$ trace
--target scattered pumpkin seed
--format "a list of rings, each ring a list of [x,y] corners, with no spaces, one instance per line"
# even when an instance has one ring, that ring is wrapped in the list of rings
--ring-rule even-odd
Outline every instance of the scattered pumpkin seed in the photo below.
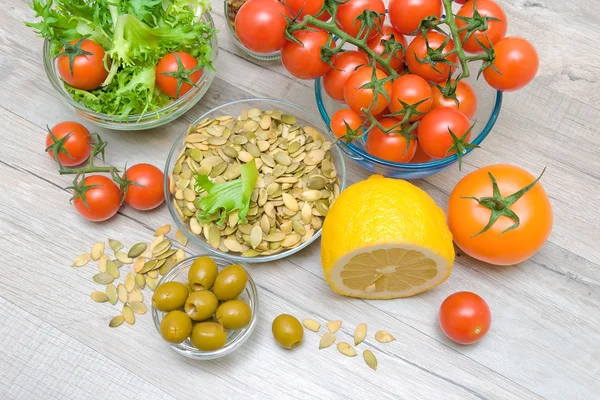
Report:
[[[340,329],[342,325],[342,321],[340,320],[335,320],[333,321],[327,322],[326,325],[330,333],[334,334]]]
[[[138,288],[137,288],[132,291],[132,292],[128,294],[128,302],[142,302],[143,300],[143,296],[141,290]]]
[[[105,244],[104,242],[99,242],[95,243],[91,250],[91,259],[95,261],[99,260],[100,257],[104,254]]]
[[[141,274],[136,274],[135,276],[135,280],[136,286],[142,289],[145,287],[145,280],[143,275]]]
[[[138,273],[141,271],[145,264],[145,262],[144,258],[140,257],[134,261],[134,262],[133,266],[134,272]]]
[[[106,265],[106,272],[109,274],[115,279],[119,278],[120,274],[119,269],[118,269],[116,264],[112,261],[108,261]]]
[[[104,292],[99,291],[95,291],[91,293],[91,296],[92,300],[96,302],[101,303],[105,302],[109,300],[107,296]]]
[[[363,353],[363,358],[365,362],[372,370],[376,371],[377,369],[377,360],[375,356],[372,351],[368,350],[364,350]]]
[[[115,328],[121,325],[125,320],[124,316],[123,315],[120,315],[113,317],[109,323],[109,327],[114,328]]]
[[[145,305],[141,302],[131,302],[128,304],[132,311],[136,314],[142,315],[146,313],[147,309]]]
[[[118,299],[117,290],[115,286],[111,283],[106,286],[106,297],[107,295],[109,301],[112,305],[116,305]]]
[[[153,254],[155,257],[169,250],[171,246],[171,241],[168,239],[164,239],[164,240],[156,245],[153,250]]]
[[[110,259],[107,254],[103,254],[98,260],[98,264],[97,265],[100,272],[106,272],[107,268],[107,264]]]
[[[124,264],[129,264],[133,263],[133,259],[129,257],[128,256],[128,255],[120,251],[116,251],[114,254],[116,259],[123,263]]]
[[[159,267],[157,265],[159,260],[153,259],[146,262],[140,271],[138,271],[139,274],[143,274],[155,269]]]
[[[329,347],[333,344],[334,344],[336,340],[336,336],[330,333],[326,333],[321,337],[319,345],[319,349],[321,349]]]
[[[147,277],[148,276],[152,278],[158,278],[159,271],[156,268],[155,270],[150,271],[147,273]]]
[[[142,242],[134,245],[129,251],[127,255],[130,258],[135,258],[140,256],[147,248],[147,244]]]
[[[305,328],[306,328],[314,332],[318,332],[320,328],[321,324],[318,322],[314,320],[310,319],[304,319],[302,322]]]
[[[114,277],[108,273],[99,273],[93,276],[93,280],[97,283],[106,285],[111,283],[114,281]]]
[[[122,243],[116,240],[112,239],[109,238],[108,241],[109,241],[109,245],[113,251],[114,252],[120,251],[123,247]]]
[[[82,267],[86,265],[90,260],[91,258],[89,254],[82,254],[75,259],[72,265],[74,267]]]
[[[176,251],[175,256],[175,261],[178,262],[183,261],[185,258],[185,252],[181,249],[180,249]]]
[[[155,290],[158,284],[158,279],[149,277],[146,277],[145,280],[146,284],[150,289]]]
[[[363,342],[366,337],[367,333],[367,325],[364,323],[360,323],[355,330],[354,335],[354,342],[355,346]]]
[[[127,292],[131,292],[135,287],[135,278],[133,274],[132,273],[128,273],[124,281],[124,285],[127,291]]]
[[[122,314],[125,320],[128,324],[133,325],[135,322],[135,318],[133,310],[127,305],[124,305],[122,310]]]
[[[168,224],[166,224],[157,229],[154,233],[154,235],[155,237],[163,235],[163,236],[168,234],[170,232],[171,228],[172,227]]]
[[[338,351],[344,355],[349,357],[353,357],[357,355],[356,351],[353,346],[346,342],[339,342],[338,344],[337,342],[337,347]]]
[[[127,290],[123,284],[119,284],[116,289],[117,291],[117,296],[119,301],[124,304],[127,303],[128,299],[128,295]]]
[[[384,330],[379,330],[381,331],[376,332],[375,337],[376,340],[381,343],[388,343],[394,341],[395,339],[389,332]]]
[[[175,234],[175,239],[176,237],[177,242],[183,246],[186,246],[188,242],[189,239],[188,238],[184,233],[184,232],[179,229],[178,229]]]

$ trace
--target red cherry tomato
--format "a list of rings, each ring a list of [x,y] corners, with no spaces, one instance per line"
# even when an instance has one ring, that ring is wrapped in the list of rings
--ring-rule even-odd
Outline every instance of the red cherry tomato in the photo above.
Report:
[[[452,108],[440,108],[431,111],[423,117],[418,128],[418,133],[419,143],[424,151],[431,156],[435,158],[442,158],[454,154],[455,150],[449,151],[454,143],[453,138],[449,132],[449,128],[460,139],[468,130],[470,126],[469,120],[464,114],[457,110]],[[470,138],[470,132],[463,141],[468,142]]]
[[[407,138],[405,135],[398,133],[393,133],[397,130],[393,130],[386,133],[377,127],[374,127],[368,134],[366,142],[366,149],[369,154],[382,159],[394,162],[409,162],[415,154],[417,143],[414,137]],[[391,128],[400,122],[396,119],[392,118],[384,118],[378,121],[385,128]]]
[[[374,100],[375,96],[372,89],[368,88],[360,88],[366,84],[372,82],[371,80],[374,68],[364,66],[357,69],[347,80],[344,89],[344,99],[349,108],[359,114],[362,114],[362,109],[368,109]],[[379,115],[388,105],[388,100],[392,87],[392,83],[388,81],[384,85],[384,91],[388,94],[387,98],[383,93],[379,93],[371,110],[371,115]],[[375,72],[378,80],[387,78],[387,74],[377,68]]]
[[[333,60],[333,66],[323,77],[323,86],[328,95],[333,99],[339,102],[344,102],[344,86],[349,76],[360,66],[366,66],[368,63],[368,58],[365,53],[357,51],[348,51],[337,54]]]
[[[418,142],[417,141],[417,145],[415,153],[413,157],[410,162],[411,163],[424,163],[429,162],[433,160],[433,157],[424,152],[422,148]],[[417,135],[418,137],[418,132]]]
[[[321,10],[324,4],[324,0],[283,0],[283,4],[289,11],[292,17],[294,17],[300,14],[298,20],[302,20],[305,15],[309,15],[314,16]],[[326,11],[317,18],[322,21],[326,21],[331,18],[330,14]]]
[[[433,66],[429,63],[419,63],[416,59],[424,59],[428,54],[425,38],[422,36],[418,36],[409,44],[406,54],[406,60],[408,68],[411,73],[416,74],[429,81],[436,82],[441,82],[447,79],[451,71],[455,71],[456,67],[445,63],[438,62]],[[447,36],[434,31],[429,31],[426,35],[430,48],[436,50],[441,47]],[[454,44],[451,38],[442,51],[446,53],[454,49]],[[445,59],[455,64],[459,61],[456,54],[452,54]]]
[[[491,324],[491,313],[488,305],[480,296],[474,293],[465,291],[454,293],[445,299],[440,308],[439,316],[440,326],[445,335],[452,340],[460,344],[471,344],[476,342],[485,336],[489,329]]]
[[[427,17],[433,15],[440,18],[442,14],[442,4],[441,0],[390,0],[388,7],[390,21],[393,27],[402,34],[414,34],[422,20]]]
[[[244,46],[250,50],[255,52],[264,54],[279,51],[286,44],[285,31],[287,22],[284,16],[290,18],[291,16],[283,4],[276,0],[248,0],[242,5],[237,14],[235,20],[235,26],[236,34]]]
[[[126,204],[138,210],[148,210],[156,208],[165,201],[164,186],[164,176],[162,171],[153,165],[147,164],[136,164],[127,169],[126,173],[122,178],[131,182],[128,186],[124,200]]]
[[[72,69],[67,55],[61,55],[57,57],[57,69],[62,79],[72,87],[83,90],[93,90],[99,87],[108,75],[108,71],[105,67],[103,59],[105,55],[105,51],[101,45],[91,40],[85,39],[79,45],[80,49],[93,54],[86,54],[78,55],[73,58]],[[69,44],[77,46],[78,40],[73,40]],[[68,48],[67,52],[74,51],[71,46],[67,46]]]
[[[84,178],[83,185],[89,187],[83,196],[87,204],[85,204],[81,197],[75,197],[72,202],[78,213],[88,220],[97,222],[107,220],[116,214],[120,207],[121,203],[121,198],[119,189],[113,181],[105,176],[97,175],[92,175]]]
[[[350,129],[355,130],[359,128],[363,123],[359,115],[355,112],[351,110],[347,109],[341,109],[334,113],[332,117],[331,116],[330,128],[336,137],[339,138],[347,134],[347,130],[346,123]]]
[[[376,21],[376,24],[380,29],[384,22],[386,9],[383,0],[350,0],[339,5],[336,17],[336,23],[343,31],[356,38],[363,23],[355,19],[366,10],[371,10],[381,14],[381,18]],[[367,38],[371,38],[377,34],[377,30],[373,28],[366,34]],[[365,36],[364,32],[361,37]]]
[[[417,75],[412,74],[408,74],[398,77],[392,84],[392,89],[391,100],[389,106],[391,112],[395,113],[404,110],[403,102],[409,105],[414,105],[423,100],[423,102],[416,107],[417,111],[422,114],[415,114],[410,117],[411,122],[421,119],[426,113],[430,111],[432,103],[432,91],[428,82],[424,79]],[[394,116],[401,121],[404,117],[404,113]]]
[[[183,82],[177,92],[178,79],[171,75],[165,75],[179,71],[179,63],[180,61],[184,71],[180,71],[181,78],[188,77],[192,82],[197,83],[200,79],[202,75],[202,70],[198,70],[191,73],[185,72],[193,69],[198,65],[198,61],[191,54],[183,52],[171,53],[167,54],[161,58],[156,67],[156,84],[161,91],[170,97],[177,98],[187,93],[193,86],[188,83]],[[176,58],[179,57],[179,61]]]
[[[458,103],[452,98],[448,98],[444,97],[439,88],[433,84],[432,89],[432,99],[433,97],[432,109],[447,107],[457,109],[465,114],[471,120],[475,115],[477,107],[477,96],[470,84],[463,80],[461,80],[457,85],[455,93]],[[446,87],[446,81],[438,84],[442,87]]]
[[[470,1],[463,5],[455,15],[467,18],[472,18],[474,11],[474,6],[481,17],[486,16],[492,18],[496,18],[500,21],[491,20],[487,21],[487,29],[483,31],[476,31],[465,40],[467,32],[465,31],[461,32],[460,35],[463,49],[468,52],[475,53],[481,53],[485,50],[477,43],[476,38],[488,47],[490,42],[494,44],[505,37],[507,29],[507,17],[503,10],[498,4],[491,0],[477,0],[476,2]],[[455,18],[456,24],[459,29],[466,27],[469,23],[459,18]]]
[[[292,41],[287,41],[281,52],[281,57],[282,63],[288,72],[294,76],[301,79],[314,79],[324,75],[331,69],[331,65],[322,61],[321,55],[321,48],[328,43],[330,37],[328,33],[322,30],[301,30],[293,33],[294,37],[302,42],[302,45]],[[333,40],[330,47],[335,47]]]
[[[389,40],[393,36],[396,42],[400,43],[404,51],[407,47],[407,43],[406,38],[392,27],[386,25],[381,28],[383,35],[378,33],[367,41],[367,46],[378,55],[380,55],[385,51],[385,46],[382,40]],[[389,60],[390,65],[394,70],[403,71],[403,51],[398,51],[393,54],[388,54],[382,58]],[[383,68],[378,62],[377,67],[383,70]]]
[[[58,159],[63,166],[74,166],[84,163],[89,157],[91,152],[90,137],[90,132],[82,125],[76,122],[67,121],[59,123],[52,128],[46,137],[46,150],[52,159],[56,159],[53,149],[57,149],[58,155]],[[67,135],[70,135],[58,149],[54,144]]]
[[[494,88],[501,91],[514,91],[520,89],[528,84],[536,75],[539,65],[539,61],[537,52],[535,48],[531,43],[524,39],[519,37],[506,37],[495,44],[494,48],[495,52],[495,57],[493,61],[493,65],[500,73],[490,66],[484,69],[483,75],[487,83]]]

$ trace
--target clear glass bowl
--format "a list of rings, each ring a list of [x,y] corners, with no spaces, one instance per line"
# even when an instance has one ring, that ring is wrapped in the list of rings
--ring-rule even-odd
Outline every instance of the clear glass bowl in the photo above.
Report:
[[[251,50],[244,46],[238,37],[234,27],[231,23],[229,19],[228,1],[226,0],[224,2],[224,14],[228,30],[232,37],[236,46],[252,57],[259,60],[264,61],[272,61],[280,59],[280,51],[269,53],[258,53]]]
[[[82,104],[73,99],[64,87],[64,83],[58,74],[56,61],[51,54],[49,41],[45,40],[43,50],[44,67],[51,84],[63,101],[75,108],[76,112],[84,118],[99,126],[115,130],[134,131],[154,128],[165,124],[174,120],[182,115],[190,109],[202,98],[209,88],[215,76],[215,71],[206,67],[198,84],[181,97],[169,104],[155,111],[148,112],[142,116],[138,114],[132,114],[125,120],[117,116],[100,113],[88,109]],[[211,61],[214,66],[218,52],[217,34],[214,34],[211,40],[211,46],[213,50],[211,56]],[[209,12],[203,14],[202,19],[215,29],[215,24]]]
[[[456,163],[458,159],[456,155],[424,163],[400,163],[388,161],[368,154],[366,150],[366,136],[347,145],[342,142],[337,142],[338,146],[348,158],[352,159],[363,168],[371,172],[393,178],[408,179],[418,179],[433,175]],[[479,80],[475,78],[478,67],[474,62],[470,69],[474,75],[466,79],[478,95],[478,107],[472,122],[476,122],[472,132],[471,144],[480,145],[492,129],[499,115],[503,96],[502,92],[495,90],[487,85],[483,79]],[[331,117],[338,109],[348,108],[329,97],[322,85],[322,78],[317,78],[314,84],[314,91],[317,105],[323,121],[329,126]],[[467,156],[473,149],[467,149],[467,153],[463,157]],[[333,135],[330,139],[334,139]]]
[[[184,222],[173,205],[175,200],[169,189],[169,180],[177,160],[177,156],[182,150],[184,146],[184,139],[189,127],[175,140],[167,159],[164,174],[164,190],[167,195],[167,203],[169,211],[177,226],[189,239],[190,243],[204,251],[219,255],[236,262],[249,262],[254,263],[274,261],[291,255],[310,245],[322,234],[320,228],[310,239],[298,246],[272,255],[251,257],[245,257],[235,254],[222,252],[208,244],[203,235],[196,235],[190,230],[189,225]],[[334,136],[319,118],[290,103],[271,99],[254,98],[233,101],[212,109],[200,117],[189,126],[194,126],[205,118],[213,119],[220,116],[239,116],[242,110],[257,108],[261,110],[278,110],[296,117],[298,124],[312,126],[323,134],[325,138]],[[346,172],[345,165],[341,150],[336,146],[332,146],[331,151],[332,158],[339,178],[340,192],[344,190],[346,183]]]
[[[245,289],[239,297],[239,299],[247,302],[252,311],[252,315],[250,323],[243,329],[228,331],[227,340],[225,346],[220,349],[212,351],[203,351],[198,349],[193,346],[189,338],[179,344],[166,343],[170,345],[173,350],[182,355],[189,358],[199,360],[209,360],[223,357],[233,352],[241,346],[251,335],[257,323],[257,317],[259,310],[258,292],[255,284],[250,275],[246,266],[242,265],[248,276],[248,281]],[[175,281],[185,283],[188,281],[188,271],[194,261],[199,257],[208,256],[212,258],[220,271],[227,266],[232,265],[231,261],[224,258],[203,254],[186,259],[177,264],[170,272],[163,276],[159,282],[159,286],[166,282]],[[163,317],[167,314],[152,307],[152,315],[155,326],[160,336],[160,324]]]

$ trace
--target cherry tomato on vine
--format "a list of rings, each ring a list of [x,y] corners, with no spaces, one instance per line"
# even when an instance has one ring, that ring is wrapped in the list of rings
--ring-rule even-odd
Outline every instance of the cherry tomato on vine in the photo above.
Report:
[[[349,109],[342,109],[337,111],[332,115],[330,125],[331,130],[337,138],[341,138],[342,136],[346,135],[347,131],[346,123],[351,130],[357,130],[363,123],[363,122],[359,115],[355,112]]]
[[[360,66],[366,66],[368,63],[368,58],[365,53],[357,51],[346,51],[335,56],[333,60],[333,66],[323,77],[322,83],[325,90],[331,98],[339,102],[344,102],[344,86],[349,76]]]
[[[336,23],[343,31],[356,38],[362,25],[361,21],[355,20],[366,10],[371,10],[381,15],[382,16],[374,21],[380,29],[384,22],[386,9],[383,0],[350,0],[339,5],[336,17]],[[371,38],[377,34],[377,30],[373,27],[366,35],[367,38]],[[361,37],[365,37],[364,33]]]
[[[250,50],[259,53],[270,53],[280,50],[286,44],[285,31],[287,24],[285,17],[291,17],[288,11],[283,4],[276,0],[248,0],[242,5],[237,14],[235,20],[235,26],[236,34],[244,46]]]
[[[155,208],[162,204],[165,199],[164,188],[163,186],[164,176],[162,171],[153,165],[144,163],[134,165],[128,168],[122,179],[128,183],[124,202],[136,210],[150,210]],[[125,191],[122,186],[121,191]]]
[[[528,84],[536,75],[539,65],[539,60],[537,52],[535,48],[531,43],[524,39],[519,37],[507,37],[494,44],[495,56],[493,62],[493,66],[501,73],[497,73],[491,65],[484,69],[483,75],[487,83],[494,88],[501,91],[514,91],[520,89]]]
[[[386,25],[381,28],[383,35],[378,33],[367,41],[367,46],[378,55],[381,55],[385,50],[385,46],[383,40],[389,41],[393,35],[395,41],[402,45],[402,50],[396,51],[393,55],[389,53],[382,57],[386,60],[389,60],[390,66],[395,70],[402,72],[404,63],[403,58],[403,53],[407,47],[407,42],[405,37],[391,26]],[[377,63],[378,68],[383,69],[381,65]]]
[[[379,82],[389,76],[386,73],[378,69],[371,67],[364,66],[357,69],[354,73],[350,75],[345,84],[344,89],[344,99],[349,108],[359,114],[362,114],[362,109],[368,109],[374,101],[371,111],[371,115],[378,115],[388,107],[388,98],[391,93],[392,85],[390,81],[383,83],[383,88],[376,98],[372,88],[361,88],[363,85],[372,83],[373,70],[375,70],[376,77]],[[387,92],[386,96],[383,92]]]
[[[57,124],[50,130],[46,137],[46,150],[51,158],[56,160],[56,152],[58,155],[58,160],[62,166],[74,166],[84,163],[89,157],[91,152],[90,133],[87,128],[76,122],[66,121]]]
[[[294,17],[300,14],[298,20],[301,21],[305,15],[309,15],[314,16],[321,10],[324,4],[324,0],[283,0],[284,5],[290,13],[291,16]],[[326,11],[317,18],[322,21],[326,21],[331,18],[330,14]]]
[[[505,37],[507,29],[507,17],[503,10],[498,4],[491,0],[477,0],[476,2],[470,1],[463,5],[456,14],[457,17],[462,17],[469,18],[473,17],[474,7],[481,17],[497,18],[500,21],[491,20],[487,21],[487,29],[482,31],[477,30],[465,40],[467,33],[466,31],[460,32],[460,36],[463,49],[468,52],[475,53],[481,53],[485,50],[477,43],[476,38],[488,47],[490,42],[494,44]],[[456,24],[459,29],[466,27],[469,23],[459,18],[455,18]]]
[[[99,87],[108,75],[108,71],[105,67],[103,59],[105,55],[105,51],[101,45],[89,39],[72,40],[62,51],[57,58],[57,69],[62,79],[72,87],[83,90],[93,90]]]
[[[430,111],[432,104],[432,92],[431,87],[426,80],[417,75],[411,74],[407,74],[399,77],[392,83],[392,89],[389,107],[391,112],[394,113],[404,110],[404,113],[394,116],[401,121],[404,117],[406,112],[403,107],[402,102],[412,106],[420,102],[423,102],[416,107],[416,111],[421,114],[412,113],[409,121],[413,122],[422,118],[426,113]]]
[[[403,34],[414,34],[422,20],[427,17],[433,15],[440,19],[442,12],[442,4],[441,0],[390,0],[388,7],[389,18],[392,25],[397,31]]]
[[[429,81],[436,82],[443,82],[456,68],[456,66],[440,62],[435,63],[433,67],[429,62],[421,63],[416,59],[425,59],[428,55],[426,41],[423,36],[417,36],[409,45],[406,54],[406,61],[408,68],[411,73],[416,74]],[[447,36],[434,31],[431,31],[426,34],[427,40],[431,49],[438,50],[446,40]],[[451,52],[454,48],[454,44],[451,38],[443,49],[443,53]],[[458,61],[457,54],[451,54],[444,59],[456,65]]]
[[[321,57],[321,48],[329,43],[330,36],[325,30],[301,30],[293,33],[294,37],[302,42],[302,45],[292,41],[287,41],[281,51],[281,60],[283,65],[289,73],[298,78],[303,79],[314,79],[324,75],[331,69],[331,65],[323,61]],[[335,43],[331,41],[331,47],[335,47]]]
[[[459,139],[470,129],[470,123],[468,118],[461,112],[452,108],[440,108],[431,111],[421,119],[418,131],[419,144],[426,153],[435,158],[442,158],[456,153],[455,149],[451,149],[455,143],[449,131],[449,128]],[[470,132],[462,141],[468,142],[470,138]]]
[[[410,161],[414,155],[417,147],[417,142],[413,136],[398,133],[400,128],[388,132],[384,132],[378,127],[374,127],[368,134],[366,142],[366,149],[369,154],[382,159],[394,162],[401,162],[405,163]],[[394,118],[383,118],[378,121],[384,128],[389,129],[398,124],[398,120]]]
[[[440,327],[447,337],[457,343],[466,345],[474,343],[478,341],[486,335],[491,325],[491,313],[488,305],[480,296],[474,293],[465,291],[455,293],[446,298],[440,307],[439,316]]]
[[[191,81],[195,84],[199,81],[202,75],[202,70],[197,68],[199,62],[191,54],[184,52],[173,52],[167,54],[161,58],[156,67],[156,83],[159,89],[168,96],[173,98],[177,98],[184,95],[193,87],[187,80]]]
[[[417,141],[417,145],[415,153],[413,157],[410,161],[410,163],[422,163],[429,162],[433,160],[433,157],[424,152],[420,144]],[[417,134],[418,137],[418,132],[412,132]]]
[[[119,189],[111,179],[101,175],[92,175],[84,178],[82,182],[76,183],[71,187],[74,191],[72,202],[78,213],[88,220],[97,222],[107,220],[116,214],[121,205],[121,197]]]
[[[472,119],[475,115],[477,107],[477,97],[475,92],[471,85],[462,79],[456,86],[455,96],[459,103],[452,98],[446,98],[437,86],[432,85],[432,97],[433,101],[432,105],[432,109],[436,109],[445,107],[454,108],[460,111],[466,115],[468,119]],[[442,87],[446,87],[446,81],[438,84]]]
[[[551,234],[553,220],[553,213],[549,199],[542,186],[533,175],[519,167],[505,164],[498,164],[484,167],[465,176],[454,188],[448,201],[448,225],[458,247],[469,256],[494,265],[512,265],[525,261],[536,253],[543,245]],[[492,219],[493,213],[500,213],[499,217],[489,228],[485,229]],[[500,196],[494,196],[494,182],[491,176],[495,179]],[[513,194],[518,193],[525,188],[525,193],[515,201]],[[519,224],[515,226],[516,220],[509,216],[517,215]],[[485,199],[483,203],[477,200]]]

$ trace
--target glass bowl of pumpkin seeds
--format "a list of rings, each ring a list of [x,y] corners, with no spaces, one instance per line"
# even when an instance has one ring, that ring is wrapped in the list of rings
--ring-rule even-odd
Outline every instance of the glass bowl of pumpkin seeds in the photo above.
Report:
[[[230,102],[215,108],[198,118],[176,140],[168,156],[165,169],[165,191],[169,210],[176,224],[194,246],[237,262],[268,262],[289,256],[308,246],[320,236],[323,222],[329,209],[346,185],[346,169],[341,151],[326,139],[328,129],[319,118],[292,104],[272,99],[244,99]]]

